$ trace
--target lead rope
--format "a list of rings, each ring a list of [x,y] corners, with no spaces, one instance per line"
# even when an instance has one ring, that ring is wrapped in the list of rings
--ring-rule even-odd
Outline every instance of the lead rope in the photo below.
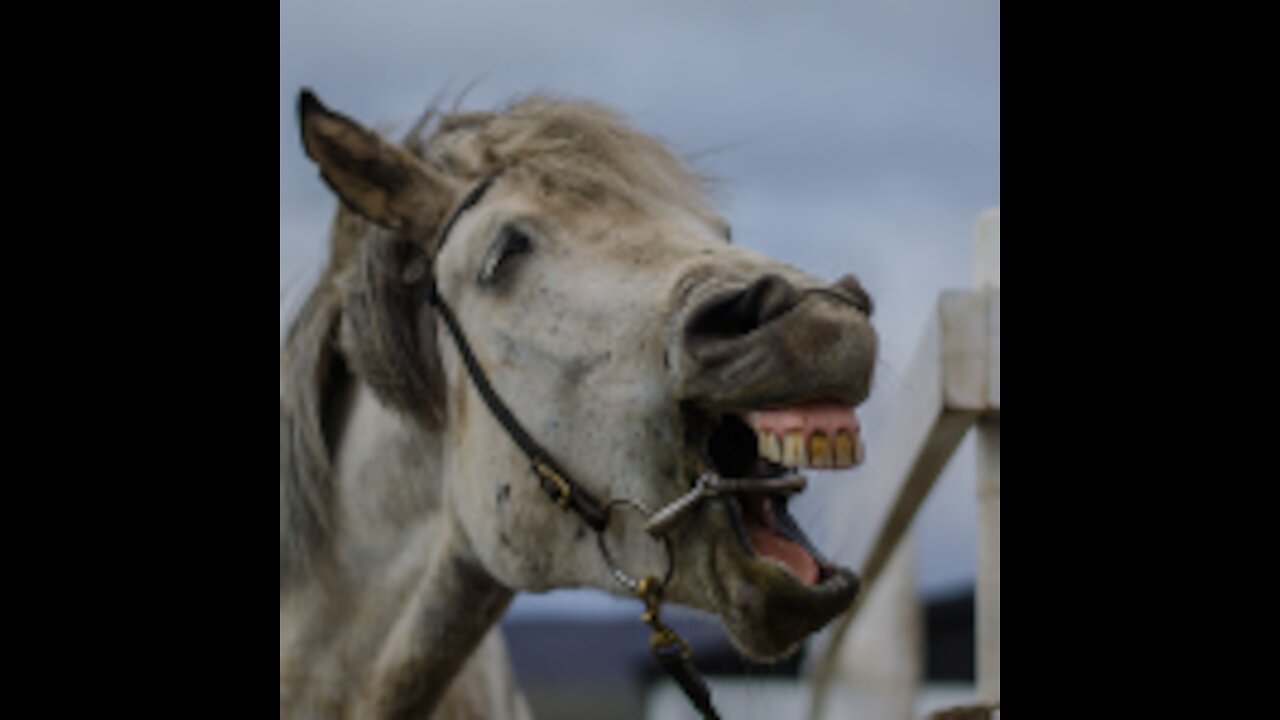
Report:
[[[669,537],[665,534],[648,531],[648,536],[661,543],[667,560],[666,572],[662,577],[646,576],[636,579],[621,569],[610,552],[603,532],[597,534],[597,543],[602,556],[618,583],[638,597],[645,607],[640,619],[651,628],[650,650],[656,664],[673,679],[695,708],[699,710],[705,720],[718,720],[719,716],[712,703],[710,689],[692,661],[693,647],[672,628],[660,619],[660,610],[664,591],[674,572],[674,560]],[[606,519],[610,518],[616,508],[628,508],[642,515],[647,529],[655,516],[640,502],[628,499],[612,500],[605,507]]]
[[[693,705],[700,711],[706,720],[720,720],[711,700],[710,689],[692,661],[692,648],[687,641],[662,621],[659,615],[663,586],[654,577],[645,577],[639,581],[636,591],[645,606],[645,611],[640,617],[652,630],[650,637],[650,651],[655,661],[679,686]]]
[[[662,621],[659,614],[663,591],[674,569],[669,541],[664,534],[650,532],[663,540],[669,567],[662,581],[648,575],[636,582],[619,569],[606,549],[604,535],[609,519],[608,509],[619,501],[604,505],[578,484],[524,428],[492,387],[474,355],[458,321],[438,291],[433,261],[427,262],[427,299],[442,319],[457,348],[473,384],[494,417],[529,460],[530,468],[553,501],[564,510],[572,510],[596,533],[599,547],[616,578],[637,595],[646,608],[640,619],[651,627],[650,649],[655,661],[677,684],[706,720],[720,720],[712,704],[709,688],[692,661],[692,649],[688,642]],[[459,216],[478,202],[497,175],[482,181],[466,195],[444,225],[436,249],[437,256]],[[635,502],[625,502],[641,510],[649,521],[653,516]]]

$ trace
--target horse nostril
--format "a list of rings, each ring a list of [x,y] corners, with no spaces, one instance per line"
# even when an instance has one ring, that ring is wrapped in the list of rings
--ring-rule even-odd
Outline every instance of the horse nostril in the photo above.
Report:
[[[870,318],[874,309],[874,304],[870,296],[854,276],[846,274],[833,284],[833,290],[840,295]]]
[[[802,297],[801,293],[785,279],[776,275],[765,275],[742,290],[727,296],[718,297],[694,312],[686,327],[686,340],[693,342],[710,339],[725,339],[745,335],[766,324],[795,306]]]

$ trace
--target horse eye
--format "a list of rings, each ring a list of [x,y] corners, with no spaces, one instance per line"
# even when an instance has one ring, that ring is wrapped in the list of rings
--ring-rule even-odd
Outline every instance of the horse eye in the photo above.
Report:
[[[477,276],[477,281],[483,284],[492,283],[507,260],[513,256],[528,252],[531,248],[531,242],[527,235],[518,229],[510,226],[505,226],[498,234],[486,253]]]

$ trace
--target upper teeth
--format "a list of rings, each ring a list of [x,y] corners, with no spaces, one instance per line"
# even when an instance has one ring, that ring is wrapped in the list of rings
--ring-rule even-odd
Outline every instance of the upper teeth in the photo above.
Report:
[[[830,445],[827,439],[826,434],[820,431],[816,431],[810,438],[808,444],[808,454],[809,464],[816,468],[823,468],[832,466],[833,459]]]
[[[759,445],[759,454],[770,461],[790,467],[839,468],[853,467],[861,463],[864,453],[860,434],[853,436],[843,429],[836,432],[834,441],[829,440],[825,432],[818,430],[814,431],[806,438],[803,432],[794,430],[786,432],[780,437],[772,431],[756,428]]]

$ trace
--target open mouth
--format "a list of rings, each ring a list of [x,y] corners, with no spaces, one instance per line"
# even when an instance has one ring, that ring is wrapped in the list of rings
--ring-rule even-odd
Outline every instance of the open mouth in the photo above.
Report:
[[[852,581],[852,573],[824,558],[787,510],[790,496],[803,490],[805,483],[799,469],[841,469],[859,465],[863,455],[859,423],[851,407],[827,403],[818,403],[793,407],[725,414],[713,423],[706,444],[705,459],[710,468],[723,477],[746,480],[794,478],[794,482],[769,484],[769,489],[740,491],[727,495],[733,527],[741,545],[753,558],[782,565],[803,584],[813,587]]]

